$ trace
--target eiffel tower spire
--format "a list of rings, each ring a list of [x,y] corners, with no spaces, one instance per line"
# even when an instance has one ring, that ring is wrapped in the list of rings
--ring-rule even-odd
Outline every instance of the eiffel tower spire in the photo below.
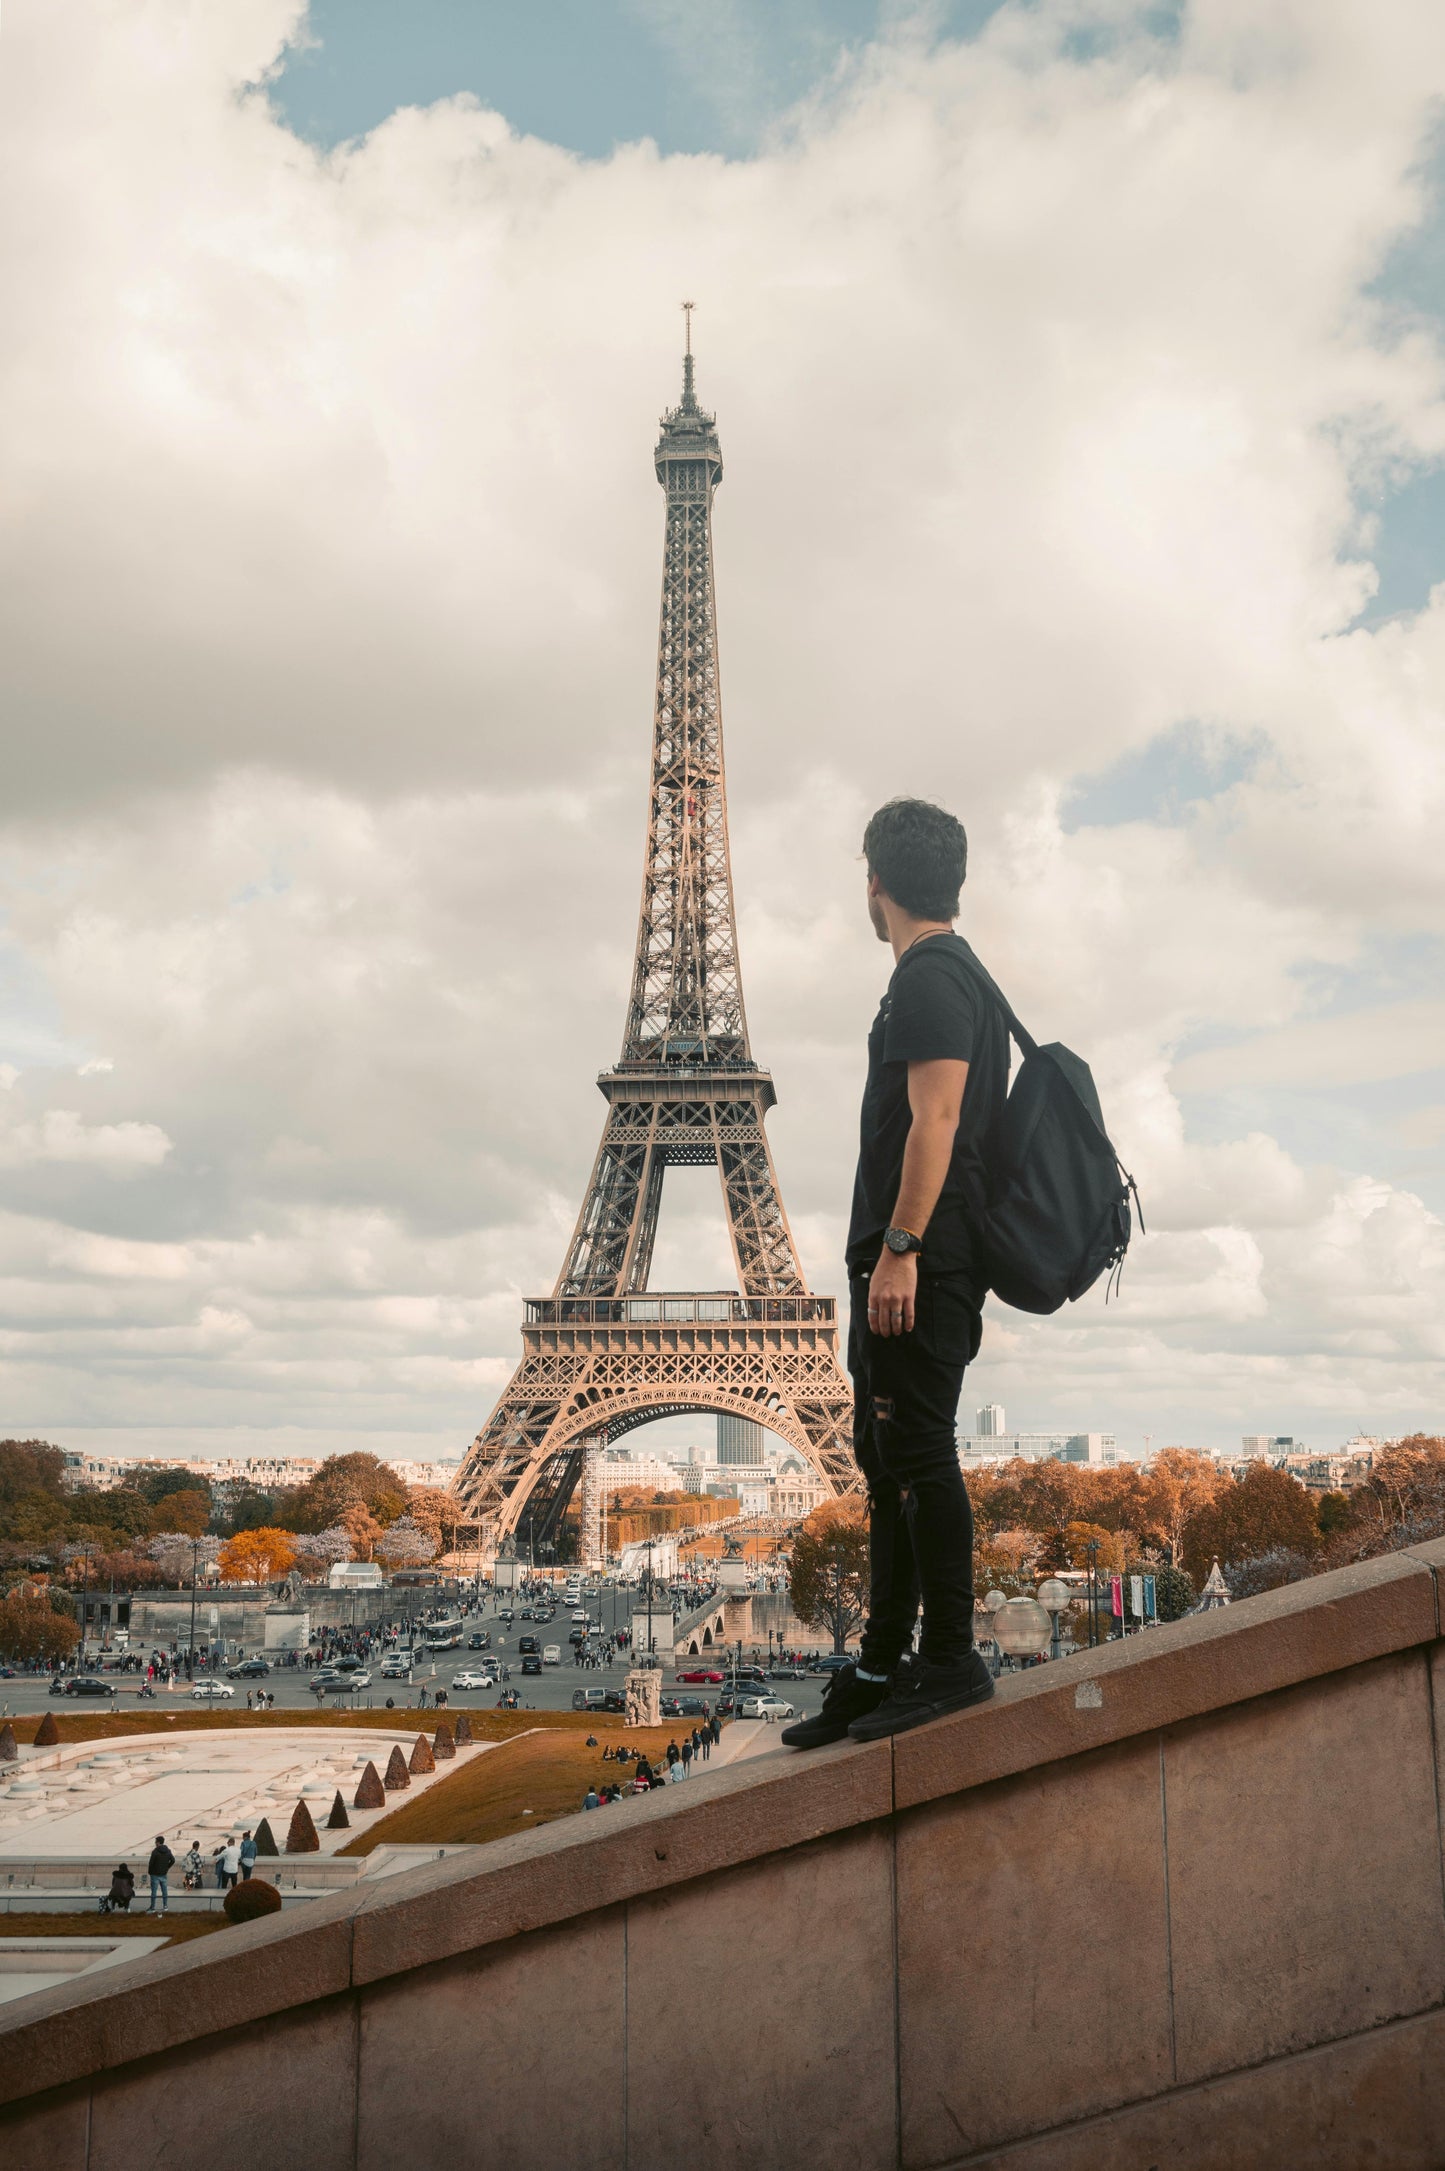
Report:
[[[534,1543],[553,1535],[594,1445],[665,1414],[706,1410],[753,1419],[801,1450],[834,1492],[859,1485],[850,1447],[851,1389],[839,1363],[834,1299],[809,1293],[782,1205],[763,1125],[775,1088],[751,1056],[741,985],[729,854],[710,508],[723,471],[714,418],[697,403],[688,305],[681,402],[663,415],[653,463],[666,498],[663,575],[644,875],[635,959],[620,1061],[597,1081],[609,1106],[587,1193],[552,1296],[526,1301],[523,1361],[459,1470],[455,1488],[468,1518],[489,1543],[525,1525]],[[647,1294],[666,1168],[681,1165],[718,1167],[738,1291]]]
[[[696,400],[689,326],[681,403],[664,415],[654,457],[657,476],[667,496],[647,846],[637,950],[621,1061],[747,1062],[749,1051],[738,961],[727,826],[711,521],[712,501],[723,471],[714,418]]]

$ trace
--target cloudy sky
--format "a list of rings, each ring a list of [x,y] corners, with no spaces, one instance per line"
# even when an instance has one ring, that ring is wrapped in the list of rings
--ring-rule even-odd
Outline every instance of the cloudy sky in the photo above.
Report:
[[[752,1040],[779,1084],[772,1143],[813,1286],[836,1290],[864,1032],[887,967],[862,917],[858,838],[870,807],[897,790],[937,796],[964,815],[973,846],[963,925],[1035,1031],[1087,1054],[1150,1223],[1107,1310],[1101,1292],[1045,1323],[994,1308],[964,1403],[1002,1399],[1012,1421],[1217,1445],[1259,1429],[1325,1442],[1445,1422],[1445,586],[1445,229],[1439,149],[1445,17],[1435,0],[1009,0],[933,7],[813,0],[66,0],[7,0],[0,44],[0,414],[4,791],[0,793],[0,1351],[4,1431],[119,1449],[458,1452],[514,1363],[520,1296],[551,1287],[593,1153],[622,1018],[640,867],[662,517],[650,447],[678,381],[679,299],[695,296],[699,379],[728,463],[715,519],[735,867]],[[728,1279],[714,1179],[683,1172],[665,1202],[659,1275],[684,1288]]]

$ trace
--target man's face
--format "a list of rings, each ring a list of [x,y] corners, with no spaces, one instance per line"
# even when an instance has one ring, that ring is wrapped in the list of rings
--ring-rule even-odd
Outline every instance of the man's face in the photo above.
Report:
[[[867,905],[870,920],[876,936],[882,942],[888,942],[890,938],[887,924],[881,904],[877,877],[870,874],[867,879]]]

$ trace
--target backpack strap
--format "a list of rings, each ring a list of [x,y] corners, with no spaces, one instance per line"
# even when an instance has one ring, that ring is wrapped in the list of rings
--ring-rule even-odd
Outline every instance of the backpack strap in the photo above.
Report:
[[[1026,1058],[1038,1053],[1038,1045],[1020,1022],[1003,993],[964,938],[955,934],[954,939],[958,946],[956,953],[976,980],[998,1005],[1005,1019],[1009,1032]]]

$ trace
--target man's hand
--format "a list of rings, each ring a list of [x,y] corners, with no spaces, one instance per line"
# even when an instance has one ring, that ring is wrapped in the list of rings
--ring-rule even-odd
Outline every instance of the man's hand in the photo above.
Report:
[[[918,1265],[917,1255],[913,1253],[896,1254],[885,1246],[869,1280],[868,1321],[871,1330],[884,1338],[911,1332],[914,1328]]]

